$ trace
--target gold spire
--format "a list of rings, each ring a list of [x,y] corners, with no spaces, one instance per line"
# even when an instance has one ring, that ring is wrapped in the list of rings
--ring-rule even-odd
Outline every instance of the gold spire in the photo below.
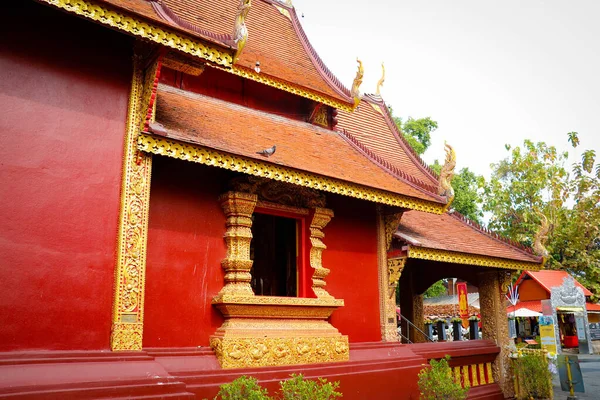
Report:
[[[364,70],[362,62],[357,58],[358,66],[358,68],[356,76],[353,82],[351,93],[354,99],[354,107],[355,109],[358,105],[361,99],[360,93],[359,89],[363,79],[364,74]]]
[[[447,203],[445,207],[447,209],[449,208],[454,198],[454,190],[451,185],[451,182],[454,175],[454,171],[456,164],[456,155],[454,149],[450,145],[445,142],[445,148],[446,156],[444,165],[443,165],[440,173],[438,189],[438,194],[442,196],[446,197]]]
[[[251,0],[240,0],[240,2],[234,27],[233,39],[235,44],[237,44],[237,49],[234,55],[233,59],[233,63],[235,63],[244,48],[248,38],[248,32],[247,28],[245,24],[245,19],[249,11],[251,4]]]
[[[382,69],[382,75],[380,79],[377,84],[376,93],[378,95],[380,95],[380,90],[385,80],[385,69],[383,61],[381,65]]]

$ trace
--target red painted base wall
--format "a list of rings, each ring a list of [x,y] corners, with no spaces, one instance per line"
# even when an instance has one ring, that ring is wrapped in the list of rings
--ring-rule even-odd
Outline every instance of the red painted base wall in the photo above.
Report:
[[[23,349],[108,349],[109,343],[123,139],[131,74],[131,40],[106,29],[35,3],[19,1],[1,3],[0,12],[4,20],[0,26],[0,126],[2,141],[0,148],[0,263],[0,351]]]

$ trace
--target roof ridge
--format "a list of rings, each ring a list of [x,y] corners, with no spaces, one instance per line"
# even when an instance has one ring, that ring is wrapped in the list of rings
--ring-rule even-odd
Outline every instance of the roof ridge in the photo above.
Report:
[[[447,214],[456,219],[462,222],[473,229],[482,233],[486,235],[495,240],[502,242],[511,246],[525,254],[540,257],[535,254],[531,248],[506,237],[485,227],[481,225],[477,222],[468,218],[457,211],[451,209]]]
[[[336,129],[335,132],[339,133],[345,140],[353,146],[374,163],[396,178],[401,180],[422,191],[427,191],[431,195],[437,198],[441,198],[437,193],[436,187],[428,184],[406,173],[372,151],[344,129]]]
[[[409,156],[423,172],[431,177],[434,181],[439,181],[439,175],[428,165],[425,162],[417,152],[412,147],[408,142],[393,120],[384,100],[381,95],[373,94],[364,94],[365,101],[371,102],[383,107],[383,115],[394,136],[399,143],[407,152]]]
[[[322,77],[341,95],[345,96],[349,99],[353,99],[350,91],[333,73],[325,64],[316,51],[310,42],[301,24],[294,7],[279,3],[277,5],[285,8],[289,10],[293,27],[299,36],[302,44],[312,61],[317,64],[317,69]],[[262,1],[273,3],[274,0],[264,0]]]
[[[219,34],[199,28],[199,27],[184,20],[168,7],[163,1],[151,0],[150,2],[152,7],[158,16],[165,20],[185,29],[190,30],[203,36],[217,40],[226,45],[231,47],[235,46],[234,40],[231,34]]]

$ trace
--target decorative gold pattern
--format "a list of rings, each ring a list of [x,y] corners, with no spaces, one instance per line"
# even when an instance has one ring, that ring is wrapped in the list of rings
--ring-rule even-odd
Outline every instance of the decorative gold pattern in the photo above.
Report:
[[[380,328],[383,341],[392,342],[398,341],[397,322],[396,311],[395,296],[391,297],[388,295],[391,284],[389,280],[389,268],[387,255],[386,236],[386,232],[382,205],[377,205],[376,210],[377,253],[378,265],[379,312],[380,314]]]
[[[196,145],[187,144],[172,140],[145,134],[141,134],[138,140],[138,149],[150,153],[222,168],[251,175],[311,188],[383,204],[438,214],[442,213],[444,209],[442,204],[422,200],[377,189],[373,189],[339,180],[299,171],[291,168],[275,165],[267,162],[249,159]]]
[[[310,213],[309,209],[290,206],[285,205],[281,204],[258,200],[256,206],[258,208],[262,208],[287,212],[295,214],[303,215],[307,215]]]
[[[503,268],[517,270],[530,270],[537,271],[543,266],[539,263],[504,259],[495,257],[464,253],[410,246],[408,257],[418,259],[432,260],[442,262],[482,266],[497,268]]]
[[[189,75],[196,76],[200,76],[204,72],[206,65],[205,63],[191,57],[186,57],[176,52],[171,51],[164,57],[163,62],[163,66],[178,71],[182,72]]]
[[[310,255],[310,265],[314,270],[312,279],[313,283],[312,288],[317,298],[333,298],[325,289],[325,277],[329,274],[330,270],[322,266],[322,252],[328,247],[321,241],[324,237],[323,229],[330,221],[334,214],[332,210],[323,208],[315,208],[312,220],[310,226],[310,240],[311,244]]]
[[[471,387],[495,383],[491,371],[491,362],[486,363],[465,365],[452,367],[452,369],[455,381],[459,383],[463,386],[468,382]],[[488,371],[487,376],[486,375],[486,370]],[[469,376],[469,370],[471,374]]]
[[[143,123],[145,110],[140,100],[142,92],[148,92],[148,86],[153,85],[157,71],[156,63],[147,70],[146,78],[140,66],[141,60],[134,56],[134,69],[128,109],[127,129],[124,142],[124,154],[117,255],[115,271],[115,288],[113,310],[113,322],[111,336],[111,350],[142,350],[143,312],[145,280],[145,270],[150,186],[151,166],[151,156],[136,149],[136,144],[140,124]]]
[[[294,94],[332,107],[338,109],[350,112],[354,109],[351,103],[344,102],[327,95],[314,91],[302,86],[262,73],[258,73],[254,70],[237,65],[230,69],[221,67],[215,65],[214,67],[239,76],[248,79]]]
[[[322,105],[315,111],[314,117],[312,119],[312,123],[328,128],[329,127],[328,114],[328,110],[326,106]]]
[[[226,52],[210,45],[191,38],[186,35],[163,28],[100,5],[93,1],[83,0],[38,0],[83,17],[92,20],[138,37],[215,63],[227,67],[232,66],[232,56]]]
[[[225,369],[302,364],[348,361],[349,357],[349,348],[347,335],[337,337],[301,337],[265,338],[258,337],[254,338],[211,338],[211,345],[221,363],[221,367]]]
[[[389,286],[388,297],[396,296],[395,295],[396,288],[407,259],[406,257],[401,258],[394,258],[388,259],[387,263],[388,267],[388,282]]]
[[[236,63],[246,44],[248,37],[248,32],[247,28],[245,24],[245,18],[247,17],[249,10],[251,6],[251,0],[240,0],[240,5],[239,3],[235,24],[234,26],[233,39],[237,46],[237,49],[233,57],[233,63]]]
[[[250,272],[253,262],[250,258],[250,243],[252,239],[252,216],[258,197],[254,194],[235,192],[227,192],[219,198],[221,205],[227,218],[226,224],[227,228],[224,238],[227,246],[226,257],[221,263],[222,267],[225,271],[225,285],[213,301],[228,301],[237,297],[246,297],[255,296],[250,284],[251,278]]]
[[[544,245],[548,237],[549,228],[550,228],[548,219],[544,214],[538,211],[537,213],[540,217],[541,223],[539,228],[534,237],[533,251],[537,254],[544,257],[547,257],[549,253],[548,252]]]
[[[403,212],[398,212],[400,213],[388,214],[384,216],[385,229],[386,241],[386,250],[390,250],[394,234],[397,230],[402,218]]]
[[[494,381],[492,369],[492,364],[489,362],[485,364],[485,365],[487,373],[488,383],[494,383]]]
[[[406,258],[387,259],[388,273],[388,277],[387,281],[388,287],[388,291],[385,306],[385,339],[388,341],[393,341],[398,340],[397,327],[396,298],[396,289],[398,285],[400,277],[405,265]]]
[[[232,179],[229,183],[230,188],[235,191],[256,194],[259,200],[263,200],[282,205],[294,207],[308,208],[325,207],[326,201],[325,194],[317,190],[281,182],[269,179],[251,176],[244,176]]]
[[[451,185],[451,182],[454,175],[454,171],[456,164],[456,155],[454,150],[449,144],[445,143],[446,156],[444,165],[442,167],[439,178],[438,194],[446,197],[447,201],[446,208],[449,208],[454,198],[454,190]]]
[[[364,68],[362,62],[357,58],[358,67],[357,72],[352,85],[351,93],[353,97],[354,102],[353,107],[356,108],[360,102],[361,98],[360,91],[360,85],[362,84],[364,73]]]
[[[385,80],[385,70],[384,63],[381,64],[382,70],[382,75],[380,79],[377,84],[376,90],[376,94],[380,96],[380,92],[381,88],[382,87]]]

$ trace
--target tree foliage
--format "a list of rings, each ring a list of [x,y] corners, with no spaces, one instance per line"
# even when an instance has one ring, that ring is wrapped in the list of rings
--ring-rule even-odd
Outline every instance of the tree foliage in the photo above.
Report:
[[[423,297],[426,298],[432,298],[444,295],[447,293],[447,289],[445,285],[444,284],[444,280],[439,280],[433,284],[423,293]]]
[[[566,167],[568,153],[558,153],[557,149],[542,142],[534,143],[526,139],[522,147],[508,148],[510,155],[492,166],[492,174],[490,182],[485,186],[483,210],[491,213],[489,224],[491,228],[523,244],[531,245],[541,224],[542,214],[548,219],[550,226],[546,247],[549,253],[546,268],[564,269],[573,275],[594,293],[596,300],[600,294],[600,166],[595,163],[595,152],[591,150],[583,151],[581,161],[572,165],[570,169]],[[571,131],[568,135],[568,140],[574,147],[580,144],[577,133]]]
[[[389,111],[395,124],[412,148],[420,155],[424,153],[428,149],[431,144],[431,133],[435,131],[438,127],[438,123],[429,117],[427,117],[416,119],[409,117],[405,122],[401,118],[394,115],[392,106],[388,106]]]

